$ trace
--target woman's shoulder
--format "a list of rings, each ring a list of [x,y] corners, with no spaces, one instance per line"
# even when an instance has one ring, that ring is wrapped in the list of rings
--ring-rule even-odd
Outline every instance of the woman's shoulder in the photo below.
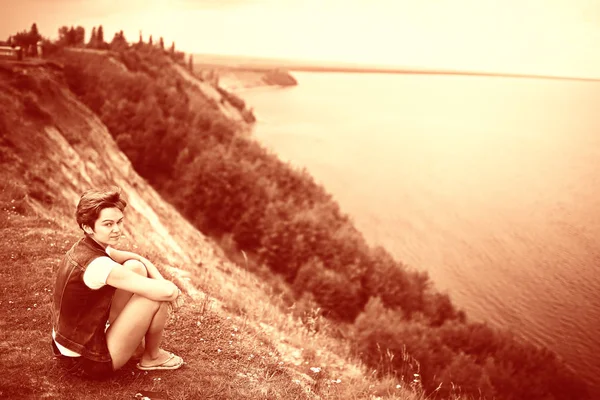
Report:
[[[71,248],[67,253],[67,256],[77,263],[83,267],[87,266],[90,262],[99,257],[107,256],[107,255],[103,248],[87,237],[83,237],[76,241]]]

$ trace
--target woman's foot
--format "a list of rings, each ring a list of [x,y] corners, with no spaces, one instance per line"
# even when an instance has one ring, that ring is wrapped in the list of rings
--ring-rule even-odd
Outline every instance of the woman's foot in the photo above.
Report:
[[[174,354],[161,349],[159,352],[158,357],[154,358],[150,357],[150,355],[145,353],[142,357],[140,361],[137,365],[137,368],[141,370],[172,370],[180,368],[184,363],[182,358]]]

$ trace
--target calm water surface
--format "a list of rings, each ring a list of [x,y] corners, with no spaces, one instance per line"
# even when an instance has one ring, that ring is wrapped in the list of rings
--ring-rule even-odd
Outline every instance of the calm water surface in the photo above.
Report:
[[[465,309],[472,320],[483,320],[500,327],[515,330],[528,339],[554,349],[581,374],[600,387],[600,111],[600,83],[477,77],[400,75],[296,73],[300,86],[290,89],[260,89],[241,93],[259,116],[254,135],[283,159],[304,167],[330,191],[370,242],[383,245],[400,261],[427,270],[438,289],[448,292],[458,306]]]

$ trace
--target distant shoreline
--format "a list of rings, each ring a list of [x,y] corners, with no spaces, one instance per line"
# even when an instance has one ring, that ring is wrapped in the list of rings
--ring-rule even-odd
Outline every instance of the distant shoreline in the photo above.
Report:
[[[286,67],[291,72],[311,72],[334,73],[369,73],[392,74],[433,75],[452,75],[475,76],[501,77],[510,78],[546,79],[555,80],[564,80],[585,81],[600,82],[600,78],[573,77],[545,75],[527,74],[501,73],[464,71],[442,70],[412,69],[392,68],[372,68],[350,67],[329,67],[307,66],[301,66],[299,67]]]
[[[297,80],[291,75],[289,70],[285,69],[269,68],[258,68],[254,67],[248,68],[227,66],[214,64],[196,63],[193,67],[201,71],[204,70],[213,71],[218,78],[217,81],[219,86],[228,91],[237,91],[265,87],[288,87],[297,85]]]
[[[205,54],[194,54],[195,65],[206,68],[215,68],[233,74],[237,72],[252,72],[257,73],[275,69],[281,69],[291,72],[347,73],[397,74],[430,75],[452,75],[535,79],[560,80],[596,82],[600,82],[600,77],[596,78],[524,73],[512,73],[442,69],[419,67],[392,67],[376,65],[364,65],[348,63],[342,63],[311,61],[299,61],[283,59],[258,58],[254,57]]]

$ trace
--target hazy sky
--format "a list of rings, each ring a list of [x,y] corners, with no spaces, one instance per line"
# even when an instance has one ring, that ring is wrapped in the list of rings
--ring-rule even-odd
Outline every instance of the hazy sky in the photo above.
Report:
[[[186,52],[234,54],[386,64],[531,73],[542,73],[600,77],[600,1],[594,0],[38,0],[0,0],[0,37],[4,39],[12,32],[29,28],[34,20],[44,36],[56,37],[60,25],[83,25],[89,35],[92,26],[103,24],[106,39],[110,40],[115,31],[123,29],[128,41],[137,41],[139,30],[143,31],[145,40],[150,33],[156,38],[163,35],[167,46],[173,39],[178,47]]]

